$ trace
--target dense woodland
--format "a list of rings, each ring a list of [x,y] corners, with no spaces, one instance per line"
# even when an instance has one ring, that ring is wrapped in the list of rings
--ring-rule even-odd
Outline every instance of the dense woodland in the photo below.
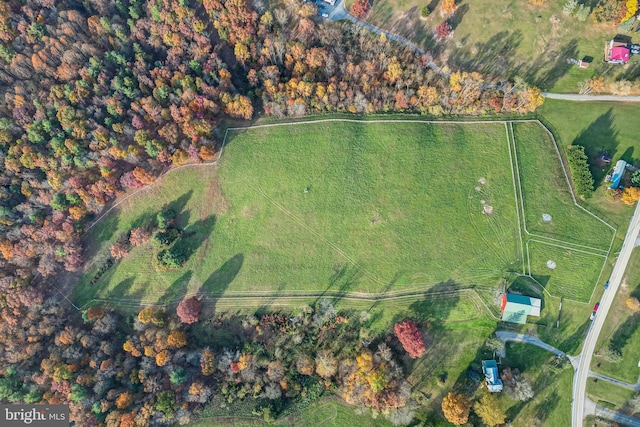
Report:
[[[445,77],[427,66],[431,60],[349,24],[320,24],[314,4],[290,0],[266,8],[265,1],[165,0],[0,1],[0,165],[0,376],[0,398],[16,402],[72,402],[73,419],[124,426],[158,424],[189,418],[192,408],[209,400],[214,391],[225,396],[249,394],[257,398],[301,395],[312,384],[323,384],[319,389],[359,387],[358,392],[343,395],[352,403],[385,410],[403,407],[407,398],[404,380],[386,347],[363,348],[355,338],[338,350],[335,334],[346,327],[335,316],[325,322],[315,322],[313,309],[294,323],[275,317],[248,322],[233,345],[209,351],[196,342],[183,322],[148,313],[129,325],[116,314],[95,307],[86,313],[86,325],[52,299],[51,285],[59,272],[79,270],[83,265],[81,235],[87,223],[120,193],[152,183],[165,169],[189,162],[206,162],[216,159],[222,117],[250,119],[263,114],[279,118],[331,112],[361,114],[402,110],[432,115],[532,111],[543,101],[538,90],[525,84],[487,81],[478,73],[455,72]],[[346,360],[337,371],[334,359],[318,373],[318,351],[308,353],[308,359],[286,352],[280,345],[291,340],[310,343]],[[363,384],[362,371],[376,372],[373,383]],[[299,325],[316,325],[301,335]],[[303,382],[299,376],[313,376],[316,380]],[[280,409],[267,405],[265,411]]]

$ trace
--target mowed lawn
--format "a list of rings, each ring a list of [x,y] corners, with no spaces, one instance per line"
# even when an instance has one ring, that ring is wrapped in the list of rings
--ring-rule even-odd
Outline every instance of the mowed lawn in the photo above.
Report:
[[[492,285],[519,260],[518,231],[508,148],[504,124],[339,123],[330,122],[232,131],[217,171],[204,167],[180,170],[166,176],[155,184],[151,194],[145,193],[135,196],[104,219],[88,236],[97,253],[75,293],[76,302],[83,304],[94,298],[138,299],[166,302],[178,300],[186,294],[202,290],[211,295],[293,291],[372,292],[425,289],[438,284],[444,288]],[[89,284],[118,234],[144,222],[152,223],[155,213],[171,202],[179,213],[178,224],[187,231],[198,231],[199,241],[184,269],[157,274],[150,261],[157,250],[150,245],[137,248],[103,275],[94,286]]]
[[[503,124],[346,123],[333,122],[261,128],[234,132],[220,163],[219,178],[231,211],[216,224],[216,233],[204,262],[215,266],[238,253],[244,254],[244,264],[229,289],[238,291],[283,290],[316,290],[376,292],[429,286],[451,281],[463,286],[492,284],[518,260],[517,221],[505,129]],[[491,213],[482,214],[486,205]]]

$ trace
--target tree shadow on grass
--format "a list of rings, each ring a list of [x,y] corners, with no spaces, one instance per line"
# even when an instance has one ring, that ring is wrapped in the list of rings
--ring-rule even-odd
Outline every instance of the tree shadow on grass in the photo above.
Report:
[[[193,195],[193,189],[188,191],[176,199],[169,203],[163,206],[156,214],[160,212],[165,212],[170,210],[176,213],[176,220],[178,227],[183,228],[188,224],[189,220],[189,211],[184,211],[185,207]],[[157,225],[155,222],[153,225]]]
[[[525,81],[544,90],[550,89],[557,83],[559,79],[563,77],[573,65],[567,61],[568,58],[578,58],[577,45],[577,39],[572,39],[564,45],[555,50],[545,52],[536,58],[534,65],[529,67],[525,74]]]
[[[596,188],[601,184],[610,166],[600,166],[596,164],[596,158],[606,151],[614,159],[619,144],[617,131],[613,129],[613,110],[609,109],[608,111],[600,116],[581,132],[572,143],[572,145],[583,146],[587,155],[595,183]]]
[[[189,283],[193,274],[192,270],[188,270],[181,276],[170,285],[165,291],[162,297],[158,299],[158,302],[164,304],[177,304],[182,301],[187,293]]]
[[[628,342],[640,325],[640,313],[636,313],[627,318],[616,330],[611,339],[610,344],[610,348],[617,350],[621,353]]]
[[[502,31],[492,36],[487,42],[477,43],[473,46],[456,50],[451,55],[449,60],[455,67],[471,71],[477,71],[490,76],[511,77],[516,74],[519,67],[517,63],[516,56],[517,49],[523,40],[523,34],[519,31]]]
[[[582,343],[591,324],[591,320],[586,316],[585,322],[579,326],[575,332],[556,346],[560,350],[568,354],[576,354]],[[566,324],[571,324],[571,318],[567,314],[563,315],[565,325]]]
[[[209,236],[212,232],[215,225],[216,219],[215,215],[211,215],[206,218],[198,221],[187,227],[183,232],[180,237],[175,243],[172,249],[181,254],[185,257],[185,262],[187,262]]]
[[[205,280],[198,291],[199,294],[205,294],[208,300],[212,300],[213,303],[210,307],[206,307],[207,311],[215,312],[215,302],[216,298],[222,297],[230,284],[235,278],[242,268],[244,261],[244,256],[242,253],[238,253],[228,260]]]
[[[557,390],[553,390],[553,392],[537,405],[534,407],[534,412],[536,419],[540,421],[543,425],[548,417],[555,409],[558,405],[560,398],[558,394]]]

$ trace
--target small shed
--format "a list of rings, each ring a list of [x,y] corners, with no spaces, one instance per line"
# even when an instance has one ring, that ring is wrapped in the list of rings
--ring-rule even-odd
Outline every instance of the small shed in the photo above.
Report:
[[[528,315],[539,317],[541,309],[541,300],[537,298],[527,296],[508,293],[502,295],[501,313],[502,311],[502,320],[504,321],[521,324],[525,324]]]
[[[485,377],[485,381],[487,388],[489,392],[501,392],[503,389],[503,384],[499,376],[497,364],[495,360],[482,360],[482,369]]]
[[[618,160],[615,166],[611,176],[611,185],[608,187],[611,189],[615,189],[619,187],[621,180],[624,175],[627,166],[627,162],[623,160]]]

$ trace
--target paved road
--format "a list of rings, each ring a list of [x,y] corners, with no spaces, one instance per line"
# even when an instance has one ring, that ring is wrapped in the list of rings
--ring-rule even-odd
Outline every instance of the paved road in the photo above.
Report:
[[[558,349],[542,341],[536,337],[530,335],[520,334],[514,332],[506,331],[496,331],[495,334],[500,340],[505,342],[509,341],[520,342],[530,344],[544,349],[556,355],[569,359],[574,367],[577,366],[578,358],[570,356]]]
[[[634,417],[628,416],[597,404],[589,400],[587,403],[591,410],[589,413],[593,414],[599,417],[614,421],[621,425],[632,427],[640,427],[640,419]]]
[[[545,98],[575,101],[604,101],[627,102],[640,102],[640,96],[627,96],[605,95],[590,95],[568,94],[560,94],[544,92],[542,94]]]
[[[610,383],[615,384],[621,387],[636,391],[640,391],[640,382],[635,384],[628,383],[617,379],[613,378],[591,371],[590,371],[588,375],[590,377],[596,378]]]
[[[607,315],[622,280],[637,237],[640,232],[640,203],[637,203],[635,211],[630,223],[621,251],[614,266],[610,279],[609,287],[601,299],[598,312],[587,333],[580,359],[574,375],[572,413],[572,427],[582,427],[585,413],[584,408],[586,393],[586,386],[587,380],[590,370],[590,365],[597,341]]]

